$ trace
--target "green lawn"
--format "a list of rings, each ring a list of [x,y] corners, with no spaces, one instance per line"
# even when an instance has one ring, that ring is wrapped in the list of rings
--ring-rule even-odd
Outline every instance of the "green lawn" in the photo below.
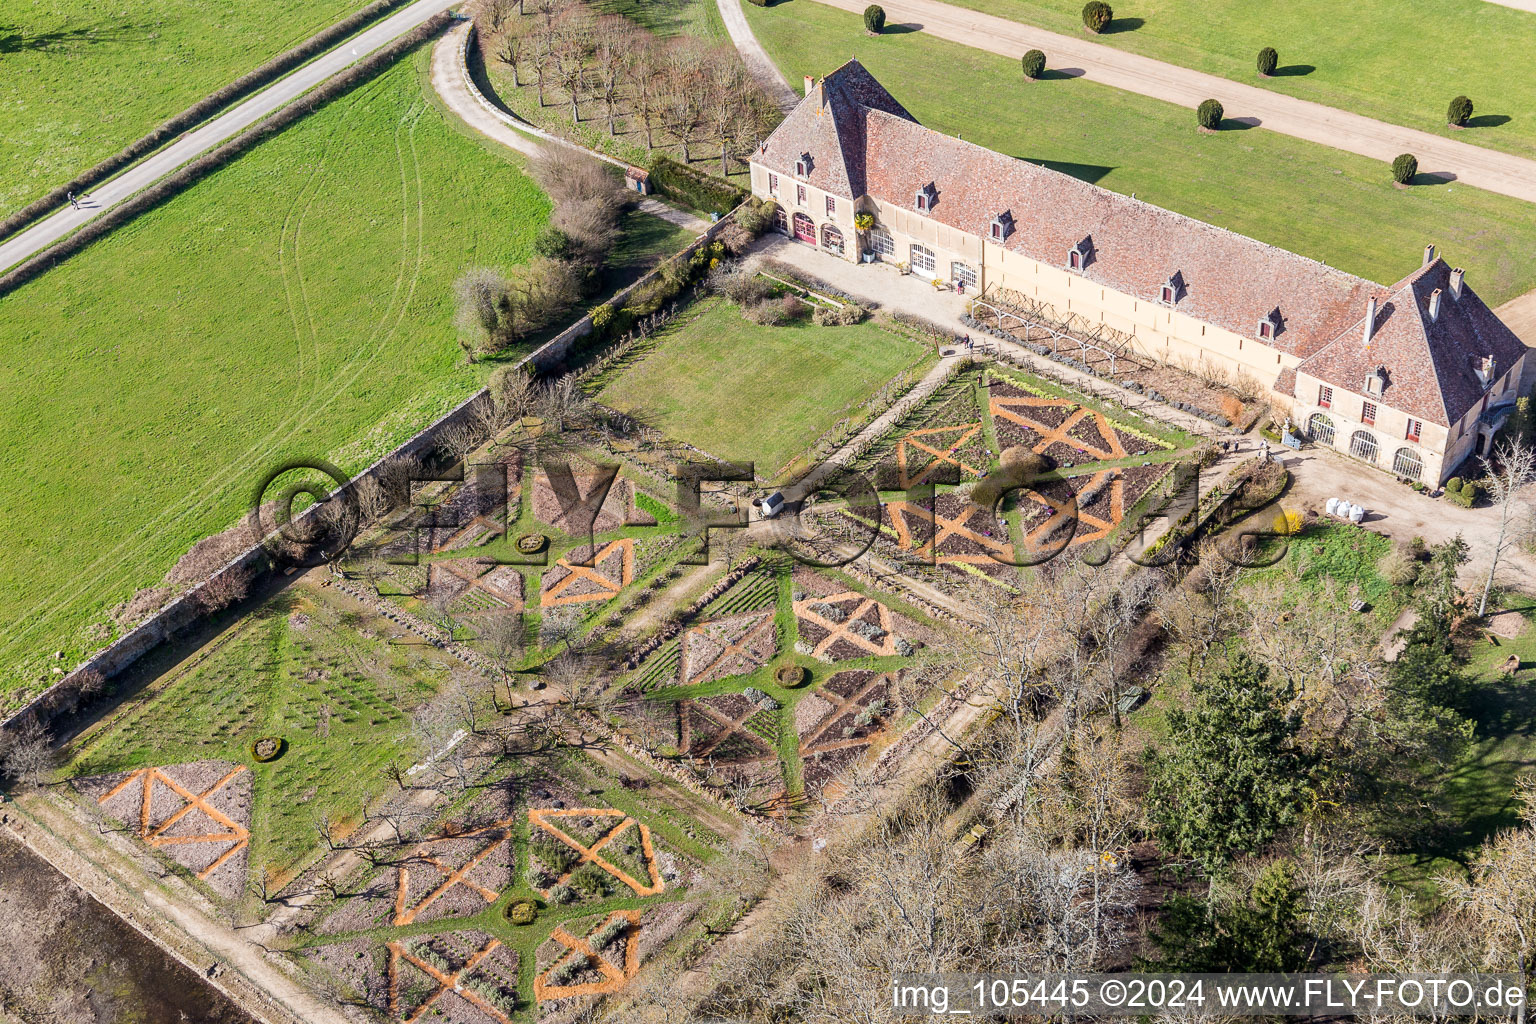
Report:
[[[1050,166],[1109,188],[1335,265],[1386,284],[1418,267],[1424,244],[1435,241],[1447,258],[1467,268],[1469,280],[1483,298],[1495,304],[1536,286],[1536,217],[1530,204],[1455,184],[1394,189],[1386,165],[1260,129],[1199,135],[1186,109],[1075,78],[1024,84],[1015,61],[911,32],[868,38],[858,17],[806,0],[765,8],[743,5],[754,32],[791,82],[805,73],[825,74],[854,55],[924,124],[994,149]]]
[[[1119,18],[1097,42],[1375,118],[1522,155],[1536,156],[1536,79],[1526,72],[1536,37],[1536,15],[1480,0],[1365,0],[1344,7],[1330,0],[1290,0],[1284,3],[1254,3],[1249,0],[1144,0],[1134,5],[1114,5]],[[1080,4],[1058,0],[948,0],[957,5],[1066,34],[1084,35]],[[1446,126],[1448,101],[1460,93],[1470,96],[1477,107],[1470,130],[1458,131]],[[1256,75],[1256,55],[1264,45],[1278,49],[1280,73],[1266,80]]]
[[[367,0],[124,0],[109,5],[91,0],[0,0],[0,124],[5,125],[5,145],[0,148],[0,215],[7,214],[60,185],[144,134],[162,121],[363,6]]]
[[[487,367],[464,368],[451,324],[451,282],[466,265],[509,266],[527,257],[549,202],[516,165],[454,129],[422,95],[425,49],[0,302],[0,449],[8,471],[0,511],[9,527],[0,554],[0,676],[12,701],[44,684],[43,663],[56,648],[66,652],[65,664],[102,642],[86,628],[137,588],[156,583],[190,543],[238,518],[261,474],[282,459],[329,457],[351,472],[363,467],[478,387]]]
[[[733,304],[714,297],[701,302],[661,336],[659,344],[614,379],[600,392],[599,401],[641,418],[672,436],[727,460],[752,460],[760,477],[771,477],[889,379],[931,355],[931,351],[872,322],[846,327],[819,327],[806,322],[766,328],[749,323]]]

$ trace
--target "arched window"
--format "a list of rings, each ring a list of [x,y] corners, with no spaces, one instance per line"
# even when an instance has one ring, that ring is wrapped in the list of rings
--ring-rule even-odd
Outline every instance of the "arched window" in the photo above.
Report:
[[[1411,480],[1419,480],[1422,473],[1422,459],[1417,451],[1408,447],[1404,447],[1397,450],[1393,462],[1393,473],[1399,476]]]
[[[1319,412],[1312,415],[1308,423],[1307,433],[1311,440],[1318,444],[1331,446],[1334,442],[1335,434],[1334,424],[1328,416]]]
[[[873,251],[883,257],[888,256],[894,256],[896,250],[893,237],[887,232],[876,227],[869,233],[870,246]]]
[[[968,289],[975,290],[977,283],[977,278],[975,270],[965,263],[956,261],[951,263],[951,282],[957,285],[962,285]]]
[[[793,219],[794,229],[794,235],[797,239],[814,245],[816,241],[815,225],[811,218],[803,212],[796,212]]]
[[[913,243],[910,248],[910,266],[912,271],[932,275],[935,270],[936,264],[934,252],[926,247],[919,244]]]
[[[1352,456],[1373,463],[1377,461],[1378,448],[1377,441],[1373,434],[1364,430],[1357,430],[1351,437],[1349,451]]]
[[[844,237],[838,228],[829,224],[822,227],[822,245],[828,251],[840,256],[844,254]]]

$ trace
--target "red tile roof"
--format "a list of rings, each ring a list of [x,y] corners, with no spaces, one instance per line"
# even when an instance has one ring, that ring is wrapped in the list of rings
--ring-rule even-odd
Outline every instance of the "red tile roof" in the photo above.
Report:
[[[1485,390],[1477,372],[1484,357],[1493,357],[1495,380],[1513,368],[1527,350],[1521,341],[1464,282],[1459,299],[1453,297],[1450,285],[1451,269],[1442,259],[1435,259],[1388,289],[1379,299],[1374,332],[1368,345],[1364,339],[1364,313],[1333,342],[1302,363],[1299,371],[1355,393],[1363,393],[1366,377],[1380,367],[1386,380],[1378,402],[1422,420],[1449,427],[1482,401]],[[1429,316],[1430,297],[1438,288],[1441,292],[1438,316],[1433,322]]]
[[[1390,289],[1316,261],[921,126],[855,59],[822,80],[765,142],[755,161],[793,179],[796,162],[809,155],[808,184],[854,201],[867,194],[883,203],[915,210],[916,193],[931,185],[935,198],[925,217],[971,235],[989,237],[992,218],[1007,212],[1014,222],[1003,247],[1049,265],[1067,266],[1069,251],[1081,244],[1091,253],[1081,276],[1120,292],[1158,302],[1163,283],[1179,276],[1177,310],[1245,337],[1256,337],[1259,320],[1278,312],[1280,330],[1267,344],[1305,360],[1304,371],[1358,394],[1370,369],[1385,365],[1389,379],[1381,403],[1447,426],[1482,398],[1474,366],[1483,355],[1494,355],[1501,375],[1525,349],[1477,296],[1464,286],[1460,301],[1451,301],[1444,262],[1430,263]],[[1371,351],[1367,356],[1360,341],[1368,296],[1385,294]],[[1439,322],[1428,325],[1425,309],[1434,287],[1445,288]],[[1293,373],[1279,387],[1294,386]]]

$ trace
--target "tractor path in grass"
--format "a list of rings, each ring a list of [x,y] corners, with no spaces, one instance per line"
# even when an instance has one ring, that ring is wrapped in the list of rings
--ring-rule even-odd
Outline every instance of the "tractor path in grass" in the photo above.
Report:
[[[884,5],[888,25],[912,26],[935,37],[1016,59],[1030,49],[1042,49],[1056,73],[1085,77],[1106,85],[1191,108],[1190,131],[1195,131],[1193,108],[1211,97],[1223,103],[1226,121],[1249,127],[1256,126],[1385,162],[1404,152],[1418,156],[1421,178],[1454,181],[1528,201],[1536,201],[1536,160],[1510,155],[1281,94],[1106,46],[933,0],[892,0]],[[822,4],[861,15],[867,0],[815,0]],[[739,0],[720,0],[722,11],[730,4],[740,16]]]
[[[756,38],[749,25],[740,6],[740,0],[716,0],[718,10],[728,34],[749,72],[757,83],[780,109],[787,112],[797,104],[800,98]]]
[[[385,45],[454,5],[457,0],[419,0],[333,49],[225,113],[192,130],[92,192],[78,208],[65,208],[0,244],[0,271],[23,262],[201,155],[228,140]]]

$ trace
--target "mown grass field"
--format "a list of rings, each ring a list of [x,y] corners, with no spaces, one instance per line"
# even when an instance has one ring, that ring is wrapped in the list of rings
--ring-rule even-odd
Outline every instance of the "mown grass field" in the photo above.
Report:
[[[601,402],[634,415],[669,435],[725,459],[754,462],[759,477],[770,477],[883,384],[931,355],[932,351],[872,322],[842,327],[819,327],[805,321],[768,328],[748,322],[737,307],[721,298],[705,299],[662,335],[658,345],[615,377],[598,396]]]
[[[0,544],[0,675],[11,702],[45,684],[44,659],[63,648],[66,665],[104,639],[87,628],[137,588],[155,584],[195,539],[226,527],[241,515],[261,474],[283,459],[328,457],[353,472],[477,388],[487,368],[463,366],[451,322],[451,282],[466,265],[508,266],[526,258],[549,203],[518,166],[457,131],[422,95],[425,49],[0,302],[0,449],[8,482],[0,493],[6,536]]]
[[[1016,61],[912,32],[868,37],[858,17],[811,2],[792,2],[766,9],[744,4],[753,31],[792,83],[806,73],[825,74],[855,55],[924,125],[1041,164],[1329,263],[1380,282],[1391,283],[1419,266],[1424,243],[1435,242],[1448,259],[1467,268],[1469,283],[1492,305],[1536,287],[1536,217],[1530,204],[1455,184],[1394,189],[1386,165],[1259,129],[1200,135],[1188,110],[1079,79],[1023,83]]]
[[[1256,4],[1242,0],[1144,0],[1135,4],[1114,4],[1118,20],[1096,42],[1383,120],[1522,155],[1536,156],[1536,81],[1525,72],[1536,37],[1536,14],[1477,0],[1366,0],[1343,7],[1328,0],[1291,0],[1285,3]],[[1050,0],[948,0],[960,6],[1066,34],[1082,35],[1081,5]],[[1462,93],[1475,100],[1475,117],[1468,130],[1457,131],[1445,125],[1448,101]],[[1256,76],[1256,53],[1266,45],[1278,49],[1279,72],[1268,80]]]
[[[365,5],[366,0],[265,0],[261,4],[237,0],[121,0],[110,5],[87,0],[0,0],[0,123],[5,125],[5,145],[0,148],[0,215],[10,213],[115,152],[172,115]]]

